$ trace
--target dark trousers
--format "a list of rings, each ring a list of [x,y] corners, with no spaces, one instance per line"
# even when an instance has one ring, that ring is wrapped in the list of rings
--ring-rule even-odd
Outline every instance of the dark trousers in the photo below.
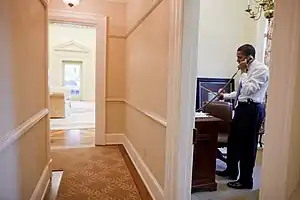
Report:
[[[239,180],[244,183],[248,183],[253,181],[252,177],[253,171],[255,164],[258,139],[259,130],[262,124],[263,120],[265,116],[265,110],[262,104],[259,104],[251,102],[245,103],[240,102],[235,110],[235,114],[232,123],[231,132],[228,139],[227,158],[227,169],[230,174],[234,176],[238,175],[239,171],[238,168],[238,164],[240,161],[240,176]]]

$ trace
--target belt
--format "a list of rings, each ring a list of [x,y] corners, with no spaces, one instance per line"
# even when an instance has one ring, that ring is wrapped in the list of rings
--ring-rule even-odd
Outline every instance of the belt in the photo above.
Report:
[[[249,99],[251,98],[247,99],[247,101],[238,101],[238,104],[241,105],[250,104],[258,105],[262,104],[258,102],[254,102],[253,99]]]

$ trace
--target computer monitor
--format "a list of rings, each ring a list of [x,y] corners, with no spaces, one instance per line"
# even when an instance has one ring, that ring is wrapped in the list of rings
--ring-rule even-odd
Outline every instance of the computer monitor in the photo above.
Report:
[[[230,81],[230,79],[224,78],[197,78],[196,97],[196,111],[199,111],[202,106],[203,106],[204,102],[206,102],[212,99],[219,90],[219,89],[224,87],[229,80],[230,82],[226,88],[225,87],[225,92],[227,92],[229,93],[235,90],[235,83],[234,79]],[[202,89],[205,88],[207,89]]]

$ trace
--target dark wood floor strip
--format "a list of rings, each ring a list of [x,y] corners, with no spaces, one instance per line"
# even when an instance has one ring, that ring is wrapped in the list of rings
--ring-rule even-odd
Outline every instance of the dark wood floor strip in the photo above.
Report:
[[[138,189],[142,200],[153,200],[143,181],[140,176],[130,158],[123,145],[118,145],[120,151],[131,174],[136,185]]]

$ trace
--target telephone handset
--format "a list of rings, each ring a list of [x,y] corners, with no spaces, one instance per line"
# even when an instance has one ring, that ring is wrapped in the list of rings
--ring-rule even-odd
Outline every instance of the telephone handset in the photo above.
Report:
[[[249,55],[251,56],[247,56],[246,60],[247,58],[247,64],[251,64],[254,60],[253,56]]]
[[[248,71],[249,64],[251,64],[254,60],[253,56],[250,55],[246,57],[246,59],[241,63],[245,63],[246,62],[248,66],[247,67],[246,71]],[[240,68],[240,66],[241,62],[238,66],[239,70]]]

